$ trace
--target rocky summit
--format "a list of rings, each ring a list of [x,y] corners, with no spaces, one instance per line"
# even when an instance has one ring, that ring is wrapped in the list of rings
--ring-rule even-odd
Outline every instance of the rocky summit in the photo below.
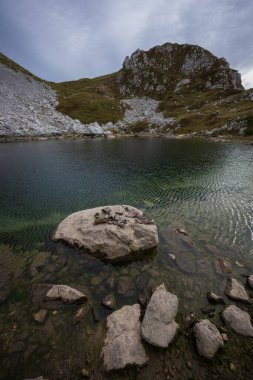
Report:
[[[156,46],[147,51],[137,49],[130,57],[126,57],[123,64],[123,68],[117,74],[116,81],[122,95],[136,95],[145,93],[151,96],[163,95],[169,91],[179,92],[184,87],[195,88],[199,90],[214,89],[243,89],[241,81],[241,77],[237,70],[231,69],[225,58],[217,58],[207,50],[195,45],[171,43],[167,43],[161,46]]]

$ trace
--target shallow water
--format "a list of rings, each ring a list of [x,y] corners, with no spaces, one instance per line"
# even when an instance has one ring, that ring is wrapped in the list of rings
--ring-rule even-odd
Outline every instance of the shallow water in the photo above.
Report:
[[[36,311],[29,298],[27,290],[35,282],[62,283],[86,287],[99,318],[103,319],[110,311],[101,305],[101,298],[110,293],[115,294],[117,306],[136,302],[139,295],[149,294],[154,285],[164,282],[168,289],[179,296],[181,314],[197,310],[206,304],[206,291],[223,293],[225,274],[220,273],[218,258],[226,258],[230,263],[234,277],[253,272],[253,150],[251,145],[203,141],[173,140],[156,138],[122,139],[111,140],[53,141],[4,144],[0,145],[0,243],[0,272],[5,274],[9,271],[13,279],[13,287],[8,299],[0,308],[0,323],[7,328],[11,327],[5,316],[13,312],[12,305],[24,304],[29,315],[28,322],[25,315],[20,323],[19,334],[24,334],[24,324],[29,345],[34,344],[34,337],[37,327],[31,324],[32,312]],[[135,206],[154,218],[158,227],[160,242],[157,252],[152,256],[133,263],[112,266],[82,255],[59,243],[52,242],[51,237],[56,225],[67,215],[75,211],[97,206],[123,203]],[[134,285],[127,295],[118,295],[118,280],[122,277]],[[193,244],[187,243],[174,231],[178,225],[186,229]],[[60,346],[61,339],[66,340],[67,331],[59,334],[59,327],[56,322],[54,348]],[[90,315],[86,322],[92,327],[94,323]],[[50,253],[41,255],[41,262],[37,262],[40,251]],[[6,359],[5,368],[14,364]],[[113,280],[109,286],[108,278]]]

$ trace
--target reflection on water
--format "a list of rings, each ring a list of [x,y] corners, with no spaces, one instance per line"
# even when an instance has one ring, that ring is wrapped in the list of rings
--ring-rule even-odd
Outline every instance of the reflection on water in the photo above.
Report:
[[[57,141],[5,144],[0,145],[0,243],[0,272],[3,286],[9,285],[6,290],[6,302],[0,306],[0,324],[10,331],[14,328],[18,331],[19,339],[26,345],[20,351],[29,357],[35,353],[39,364],[39,356],[46,357],[43,347],[38,348],[36,343],[43,333],[31,322],[34,309],[28,291],[33,283],[43,282],[82,285],[89,292],[93,310],[100,320],[112,311],[101,305],[102,298],[109,294],[114,294],[117,307],[136,302],[139,297],[150,296],[152,288],[163,281],[169,290],[177,294],[180,301],[180,311],[183,315],[191,311],[197,311],[206,304],[206,292],[210,290],[222,294],[225,275],[219,269],[219,258],[227,259],[235,277],[253,271],[253,151],[252,146],[202,141],[183,141],[147,138],[143,139],[90,140],[78,141]],[[153,217],[158,227],[160,242],[156,255],[127,265],[114,266],[100,262],[86,255],[81,255],[66,246],[50,241],[55,227],[65,216],[75,211],[97,206],[122,203],[135,206]],[[59,347],[71,332],[58,332],[74,310],[69,310],[67,315],[53,316],[53,328],[48,321],[44,329],[53,329],[54,340],[47,344],[47,349]],[[72,353],[73,349],[70,343],[74,338],[77,351],[80,336],[72,332],[68,348]],[[175,232],[179,225],[189,233],[186,239]],[[118,294],[119,281],[125,281],[126,294]],[[6,351],[16,343],[14,338],[5,341]],[[94,322],[90,314],[85,322],[93,329]],[[13,322],[11,318],[15,313],[20,315],[20,322]],[[23,314],[19,311],[21,301]],[[11,366],[7,360],[4,367]],[[28,346],[36,347],[29,351]]]

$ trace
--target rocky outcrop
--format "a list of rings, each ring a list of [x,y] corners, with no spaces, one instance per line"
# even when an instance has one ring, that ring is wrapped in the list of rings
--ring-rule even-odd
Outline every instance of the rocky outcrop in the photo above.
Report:
[[[55,91],[45,83],[37,80],[31,76],[20,71],[15,71],[0,62],[0,136],[1,138],[16,137],[29,137],[40,136],[47,137],[58,136],[66,134],[97,135],[104,135],[104,131],[98,123],[94,123],[87,125],[82,124],[79,120],[75,120],[56,111],[57,101],[57,96]]]
[[[111,314],[107,319],[107,333],[102,352],[103,361],[106,371],[116,370],[124,368],[127,366],[142,366],[147,362],[148,358],[141,342],[140,329],[141,325],[140,320],[141,310],[140,305],[136,304],[132,306],[125,306]]]
[[[214,324],[212,324],[207,318],[206,320],[199,321],[201,322],[195,324],[194,329],[194,333],[196,340],[197,348],[200,356],[202,356],[208,359],[212,359],[216,352],[224,345],[222,337],[220,333]]]
[[[251,323],[250,315],[246,312],[234,305],[230,305],[224,310],[222,315],[224,320],[228,326],[229,326],[236,332],[241,335],[253,337],[253,327]]]
[[[123,63],[123,68],[117,73],[116,82],[122,95],[139,95],[144,93],[158,97],[169,91],[174,91],[178,92],[183,88],[188,87],[202,90],[207,89],[224,89],[228,88],[237,89],[243,88],[241,82],[240,74],[235,70],[231,69],[227,61],[223,58],[219,59],[208,51],[196,45],[166,43],[161,46],[157,46],[147,51],[137,50],[130,57],[126,57]]]
[[[158,240],[157,229],[152,219],[142,213],[143,212],[133,207],[124,205],[117,205],[115,206],[99,207],[78,212],[72,214],[62,221],[54,233],[54,240],[62,240],[87,252],[106,261],[114,262],[119,261],[140,258],[157,246]]]
[[[240,282],[233,278],[228,278],[225,290],[225,294],[230,298],[236,301],[240,301],[243,302],[248,303],[251,301],[250,300],[249,296],[244,287]]]
[[[142,337],[149,343],[158,347],[167,347],[174,337],[179,327],[175,320],[178,308],[178,300],[177,296],[167,291],[163,284],[156,289],[151,298],[146,310],[141,329]]]

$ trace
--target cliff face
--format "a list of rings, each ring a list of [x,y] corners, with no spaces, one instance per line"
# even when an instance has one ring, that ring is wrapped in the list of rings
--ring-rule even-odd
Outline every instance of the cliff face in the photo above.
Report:
[[[161,97],[169,91],[173,91],[177,92],[184,88],[193,88],[197,90],[218,89],[243,89],[241,81],[241,77],[237,70],[231,69],[225,58],[218,58],[208,51],[198,46],[185,44],[183,45],[168,43],[161,46],[157,46],[147,51],[137,50],[129,57],[125,58],[122,69],[118,73],[116,77],[116,83],[122,96],[144,94],[155,97]]]

